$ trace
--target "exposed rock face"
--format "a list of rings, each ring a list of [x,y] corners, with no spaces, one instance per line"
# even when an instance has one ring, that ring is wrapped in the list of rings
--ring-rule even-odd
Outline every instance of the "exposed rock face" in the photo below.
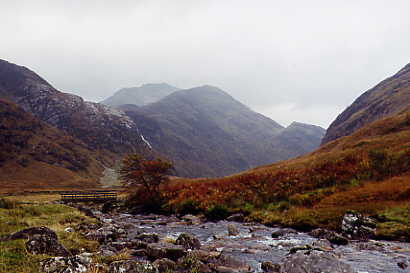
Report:
[[[175,261],[182,257],[186,255],[186,251],[182,246],[166,243],[152,243],[154,244],[149,244],[146,249],[147,254],[150,259],[153,260],[165,258]]]
[[[406,65],[406,66],[393,76],[383,81],[371,89],[367,91],[354,101],[354,103],[338,116],[336,120],[329,127],[322,143],[326,143],[340,137],[348,135],[370,123],[384,117],[390,116],[405,110],[410,110],[410,64]]]
[[[115,94],[100,103],[113,107],[114,107],[126,104],[131,104],[141,106],[156,102],[165,97],[180,89],[165,83],[160,83],[158,84],[145,84],[139,87],[123,88],[116,92]]]
[[[47,227],[42,226],[40,227],[34,227],[21,230],[17,232],[13,233],[5,238],[4,240],[11,240],[24,239],[28,239],[34,236],[35,235],[44,235],[50,238],[57,240],[57,236],[55,232]]]
[[[345,214],[343,218],[341,228],[344,233],[348,236],[353,239],[364,240],[374,237],[376,225],[374,220],[359,213],[354,211],[350,211]]]
[[[351,266],[339,261],[337,257],[333,254],[326,252],[318,251],[314,250],[305,252],[303,251],[299,251],[296,253],[285,258],[284,262],[282,266],[281,273],[356,273],[352,270]]]
[[[0,96],[13,101],[28,112],[32,113],[38,118],[53,126],[54,126],[83,141],[93,149],[104,149],[116,153],[122,153],[136,151],[140,152],[145,150],[146,146],[135,123],[131,120],[122,112],[101,104],[84,101],[81,97],[58,91],[47,82],[29,69],[1,60],[0,61]]]

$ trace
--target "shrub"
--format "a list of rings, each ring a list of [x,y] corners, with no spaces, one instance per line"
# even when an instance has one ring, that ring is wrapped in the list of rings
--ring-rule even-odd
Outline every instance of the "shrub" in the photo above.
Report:
[[[205,215],[207,219],[214,221],[222,220],[227,218],[230,214],[228,208],[225,206],[217,204],[217,205],[212,206],[205,211]]]
[[[5,209],[13,209],[17,207],[15,206],[17,206],[15,202],[7,200],[8,199],[0,198],[0,208]]]
[[[192,200],[193,199],[188,199],[184,201],[175,208],[176,213],[183,215],[190,214],[198,214],[202,212],[202,211],[199,207],[197,202]]]

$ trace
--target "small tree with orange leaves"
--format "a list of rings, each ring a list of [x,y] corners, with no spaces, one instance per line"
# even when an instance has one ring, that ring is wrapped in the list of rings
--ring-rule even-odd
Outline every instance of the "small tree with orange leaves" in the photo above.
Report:
[[[146,160],[137,154],[132,154],[127,156],[123,159],[122,166],[119,171],[120,178],[123,182],[123,185],[127,187],[133,191],[130,197],[131,200],[146,208],[158,208],[161,204],[160,185],[168,181],[169,180],[168,175],[173,167],[172,163],[161,159]]]

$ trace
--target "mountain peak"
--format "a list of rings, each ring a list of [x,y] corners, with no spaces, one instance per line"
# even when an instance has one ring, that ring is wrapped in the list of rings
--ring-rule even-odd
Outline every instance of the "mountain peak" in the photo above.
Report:
[[[133,104],[139,106],[147,105],[148,104],[153,103],[169,95],[174,92],[179,90],[179,88],[170,85],[166,83],[149,83],[136,87],[123,88],[117,91],[115,94],[101,102],[103,104],[115,107],[125,104]]]

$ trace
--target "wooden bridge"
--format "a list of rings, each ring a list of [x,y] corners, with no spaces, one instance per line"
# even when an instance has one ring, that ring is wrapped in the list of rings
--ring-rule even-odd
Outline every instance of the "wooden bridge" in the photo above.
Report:
[[[65,192],[60,194],[61,196],[61,200],[65,202],[97,202],[116,201],[117,199],[117,192],[113,191],[105,191],[101,190],[101,191],[77,192]]]

